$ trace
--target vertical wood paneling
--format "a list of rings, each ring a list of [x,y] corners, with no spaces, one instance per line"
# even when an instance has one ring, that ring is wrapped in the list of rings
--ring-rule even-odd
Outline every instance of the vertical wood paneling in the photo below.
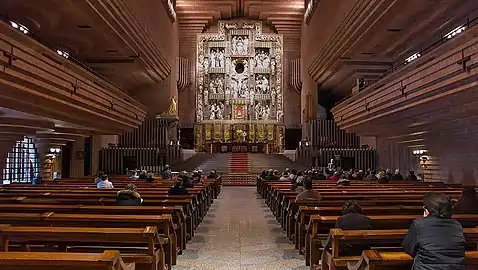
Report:
[[[311,123],[311,139],[312,145],[318,148],[360,148],[360,137],[352,133],[348,133],[338,127],[333,120],[312,120]]]
[[[147,119],[140,127],[131,132],[127,132],[120,135],[118,147],[100,149],[100,164],[99,169],[111,174],[124,174],[126,169],[124,162],[124,157],[136,157],[138,169],[146,169],[150,171],[158,173],[170,151],[168,151],[167,120],[163,119]],[[175,152],[174,156],[179,155]],[[127,168],[131,170],[136,168]],[[176,152],[181,150],[177,149]]]

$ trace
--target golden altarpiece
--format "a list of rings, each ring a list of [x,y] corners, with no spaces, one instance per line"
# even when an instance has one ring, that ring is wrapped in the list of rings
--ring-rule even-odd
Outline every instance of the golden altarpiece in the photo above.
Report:
[[[197,151],[216,152],[253,152],[274,153],[282,151],[284,139],[283,100],[283,38],[279,34],[262,34],[262,23],[253,21],[219,21],[218,33],[199,34],[197,41],[197,89],[195,135],[195,145]]]

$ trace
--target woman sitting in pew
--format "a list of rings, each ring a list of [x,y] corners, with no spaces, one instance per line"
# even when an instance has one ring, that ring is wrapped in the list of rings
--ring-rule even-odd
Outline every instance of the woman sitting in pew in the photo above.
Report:
[[[464,270],[465,252],[465,239],[463,233],[463,229],[460,223],[452,218],[452,204],[450,198],[446,195],[442,193],[430,193],[424,197],[424,217],[414,220],[410,227],[407,235],[402,244],[406,252],[414,258],[412,270]]]
[[[372,222],[370,218],[364,214],[361,207],[357,201],[353,200],[349,200],[344,203],[343,207],[342,216],[338,218],[336,222],[335,227],[344,230],[368,230],[372,228]],[[368,245],[364,245],[359,243],[348,243],[339,247],[339,251],[342,256],[360,256],[363,250],[371,249]]]
[[[461,198],[458,200],[453,209],[453,213],[460,214],[478,214],[478,196],[477,196],[475,188],[471,187],[467,187],[469,188],[464,188]]]
[[[137,191],[137,186],[131,183],[126,186],[124,190],[118,191],[116,200],[118,205],[127,205],[131,206],[136,205],[141,205],[142,201],[140,194]]]

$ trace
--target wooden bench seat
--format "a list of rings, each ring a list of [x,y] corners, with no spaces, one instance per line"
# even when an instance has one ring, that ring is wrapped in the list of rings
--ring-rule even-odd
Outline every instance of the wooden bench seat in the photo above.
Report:
[[[0,266],[2,270],[135,270],[135,263],[127,264],[123,261],[119,251],[114,251],[108,250],[101,253],[66,253],[44,252],[0,252]]]
[[[306,249],[305,256],[307,265],[311,265],[318,264],[321,257],[322,244],[322,240],[324,240],[328,237],[330,230],[334,228],[336,221],[340,216],[328,216],[312,215],[307,229],[306,242]],[[372,228],[376,230],[389,229],[408,229],[414,219],[421,217],[421,215],[370,215],[369,217],[372,221]],[[452,217],[458,220],[464,228],[475,228],[478,220],[478,214],[457,214]]]
[[[38,227],[22,226],[0,225],[0,239],[2,239],[2,248],[4,252],[9,252],[17,246],[23,251],[42,251],[54,245],[59,245],[52,250],[60,252],[75,251],[84,249],[87,252],[107,249],[112,246],[115,247],[122,246],[121,252],[123,260],[127,263],[135,263],[137,269],[164,269],[165,265],[165,258],[163,246],[167,244],[167,238],[159,234],[157,228],[151,226],[144,228],[92,228],[70,227]],[[31,248],[32,243],[36,247],[41,244],[42,248]],[[80,248],[85,246],[89,248]]]
[[[0,204],[0,212],[5,213],[43,213],[48,212],[78,214],[98,214],[107,215],[120,213],[123,215],[140,215],[146,213],[153,215],[170,214],[173,218],[174,225],[178,240],[178,247],[180,248],[180,252],[186,248],[186,238],[187,234],[186,225],[186,218],[181,206],[171,206],[153,207],[143,206],[139,207],[135,206],[97,206],[79,205],[33,204]]]
[[[327,269],[331,270],[345,268],[348,262],[357,262],[360,258],[360,256],[343,256],[339,254],[339,247],[345,243],[349,242],[356,243],[361,243],[365,242],[372,247],[397,247],[401,249],[401,243],[408,232],[408,229],[384,230],[353,230],[331,229],[329,235],[328,239],[323,241],[324,251],[322,252],[321,267],[323,270]],[[478,241],[478,228],[464,228],[464,234],[467,244],[471,244],[476,250],[476,244]]]
[[[144,228],[148,226],[154,226],[158,228],[158,233],[163,235],[168,239],[168,243],[165,247],[165,259],[166,265],[171,266],[176,263],[178,252],[176,236],[174,229],[172,229],[172,219],[171,215],[106,215],[84,214],[58,214],[51,212],[41,214],[35,213],[0,213],[0,220],[4,223],[12,225],[44,226],[67,227],[87,227],[110,228]]]
[[[310,219],[310,216],[314,215],[329,216],[337,216],[341,215],[343,208],[338,206],[332,207],[334,206],[317,207],[301,206],[297,214],[299,216],[295,225],[295,235],[294,242],[297,248],[302,255],[305,247],[305,238]],[[423,208],[421,204],[420,205],[412,206],[394,205],[396,206],[363,206],[362,209],[367,215],[379,215],[383,214],[392,215],[418,215],[423,212]]]
[[[362,255],[357,263],[348,263],[347,266],[349,270],[409,270],[413,263],[413,258],[407,254],[403,252],[381,252],[374,250],[367,250],[362,253]],[[478,269],[478,251],[467,251],[465,255],[466,255],[465,265],[468,270]]]

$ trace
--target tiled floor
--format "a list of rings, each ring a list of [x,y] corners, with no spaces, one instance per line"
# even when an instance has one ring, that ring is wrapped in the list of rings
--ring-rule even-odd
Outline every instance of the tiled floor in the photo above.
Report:
[[[255,187],[223,187],[221,194],[211,207],[206,218],[197,230],[197,234],[187,246],[187,250],[179,257],[177,265],[172,270],[200,270],[204,269],[231,270],[241,269],[268,270],[304,270],[309,268],[305,266],[305,259],[294,250],[294,246],[287,240],[284,232],[258,194]]]

